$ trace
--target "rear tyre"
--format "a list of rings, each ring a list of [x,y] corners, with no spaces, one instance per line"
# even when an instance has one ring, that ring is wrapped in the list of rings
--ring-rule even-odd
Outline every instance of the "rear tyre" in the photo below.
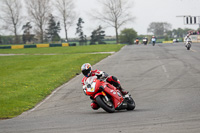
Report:
[[[113,103],[111,101],[107,101],[104,96],[100,95],[96,97],[96,101],[100,107],[104,109],[106,112],[111,113],[115,112],[115,109]]]
[[[134,110],[136,105],[135,106],[135,102],[132,97],[129,97],[129,100],[127,102],[127,110]]]

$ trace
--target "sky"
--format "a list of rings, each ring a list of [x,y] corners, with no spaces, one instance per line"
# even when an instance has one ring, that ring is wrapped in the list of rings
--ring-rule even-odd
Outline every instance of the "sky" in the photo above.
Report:
[[[135,17],[134,21],[122,26],[119,32],[125,28],[133,28],[138,34],[139,35],[143,34],[147,35],[152,33],[147,33],[147,27],[148,29],[150,23],[155,22],[166,22],[171,24],[172,25],[172,29],[183,28],[190,28],[195,29],[199,28],[199,25],[185,25],[183,19],[183,17],[176,17],[179,16],[189,15],[194,16],[200,16],[200,0],[130,0],[132,4],[132,8],[130,9],[130,13],[131,11],[133,17]],[[99,5],[98,0],[75,0],[75,10],[77,13],[77,19],[75,22],[74,26],[70,27],[69,31],[68,32],[68,37],[71,38],[77,37],[76,33],[75,35],[76,29],[76,23],[78,22],[78,18],[81,17],[85,23],[83,25],[83,30],[84,34],[88,37],[91,36],[92,31],[98,28],[99,24],[100,25],[104,27],[105,34],[108,36],[115,36],[115,29],[109,27],[105,28],[103,24],[96,21],[92,19],[89,13],[93,13],[93,10],[100,10],[101,6]],[[60,35],[63,39],[65,37],[64,28],[61,27],[61,30]],[[27,0],[23,0],[24,3]]]
[[[172,25],[172,29],[183,28],[189,28],[196,29],[200,26],[198,25],[184,25],[183,17],[176,17],[179,16],[187,15],[196,16],[200,16],[200,0],[129,0],[133,3],[131,11],[132,14],[135,18],[136,19],[132,22],[123,26],[120,30],[124,29],[125,28],[133,28],[139,35],[142,34],[149,34],[151,33],[147,33],[147,29],[150,23],[153,22],[166,22],[171,24]],[[83,32],[88,36],[90,36],[92,31],[97,28],[101,24],[91,19],[90,15],[88,15],[88,13],[95,9],[99,9],[101,8],[98,3],[97,0],[76,0],[76,10],[78,14],[78,17],[81,17],[84,21],[83,28]],[[76,26],[69,28],[69,37],[76,37],[75,32]],[[115,32],[113,28],[105,28],[105,34],[108,35],[115,35]],[[64,31],[61,31],[60,35],[64,38]],[[76,22],[77,24],[78,18]]]

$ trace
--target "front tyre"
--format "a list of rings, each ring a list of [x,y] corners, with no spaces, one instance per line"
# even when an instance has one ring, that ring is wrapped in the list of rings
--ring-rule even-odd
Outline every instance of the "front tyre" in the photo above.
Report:
[[[191,44],[188,44],[187,46],[187,50],[190,50],[191,46]]]
[[[134,110],[136,105],[135,106],[135,102],[132,97],[129,97],[129,100],[127,102],[127,110]]]
[[[115,109],[113,103],[111,101],[107,101],[105,97],[101,95],[100,95],[96,97],[96,101],[100,107],[104,109],[106,112],[111,113],[115,112]]]

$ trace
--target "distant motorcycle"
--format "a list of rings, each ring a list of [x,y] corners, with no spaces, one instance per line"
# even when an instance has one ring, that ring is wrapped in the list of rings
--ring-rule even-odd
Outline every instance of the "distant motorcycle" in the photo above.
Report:
[[[155,41],[152,41],[152,45],[155,46]]]
[[[121,109],[134,110],[135,108],[135,103],[131,96],[132,95],[126,94],[128,95],[123,96],[119,90],[112,85],[107,82],[106,83],[106,79],[100,79],[96,77],[98,76],[93,76],[91,77],[90,77],[86,80],[85,85],[84,93],[89,96],[93,100],[103,109],[107,112],[110,113],[116,112],[114,111],[117,110],[123,110]]]
[[[148,38],[144,38],[143,40],[143,44],[146,45],[147,45],[148,40],[146,39]]]
[[[155,46],[156,40],[155,38],[152,38],[152,45]]]
[[[139,39],[136,39],[135,42],[138,46],[139,43]]]
[[[190,50],[191,46],[192,41],[191,43],[191,41],[187,41],[186,44],[187,51],[188,50]]]

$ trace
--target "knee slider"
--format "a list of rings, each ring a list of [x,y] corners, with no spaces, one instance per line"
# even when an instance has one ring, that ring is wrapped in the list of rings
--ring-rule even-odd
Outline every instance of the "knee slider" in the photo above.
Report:
[[[100,108],[98,104],[94,102],[91,103],[91,108],[95,110],[98,110]]]

